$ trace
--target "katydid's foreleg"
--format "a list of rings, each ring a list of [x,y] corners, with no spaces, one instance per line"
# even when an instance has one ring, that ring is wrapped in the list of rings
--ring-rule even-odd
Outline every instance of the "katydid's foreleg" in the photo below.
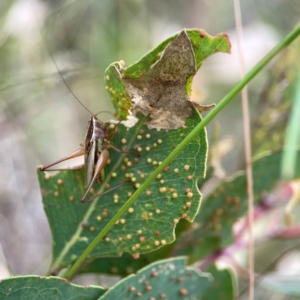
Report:
[[[121,120],[117,123],[116,128],[113,132],[112,132],[106,136],[106,139],[110,139],[111,138],[118,133],[118,130],[121,123]]]
[[[42,171],[58,171],[63,169],[48,169],[51,167],[64,161],[80,156],[84,155],[85,153],[84,147],[80,147],[80,148],[76,150],[69,155],[63,158],[48,165],[44,166],[43,166],[39,169]],[[75,169],[76,171],[76,168],[72,168],[73,170]]]
[[[107,161],[109,157],[109,153],[107,149],[105,148],[104,148],[101,153],[96,163],[94,170],[93,176],[83,196],[81,200],[82,203],[85,203],[91,201],[90,199],[86,200],[87,195],[92,187],[92,186],[107,163]]]
[[[132,155],[138,157],[140,157],[140,155],[135,153],[123,151],[112,145],[113,144],[108,143],[107,146],[108,147],[109,147],[120,153]]]
[[[113,148],[115,150],[120,153],[132,155],[138,157],[141,155],[130,152],[123,151],[114,146],[108,142],[107,143],[107,147]],[[119,122],[116,127],[117,127],[115,131],[114,131],[108,135],[106,136],[106,140],[110,139],[111,138],[118,133],[118,129],[121,123],[121,121],[119,121]]]

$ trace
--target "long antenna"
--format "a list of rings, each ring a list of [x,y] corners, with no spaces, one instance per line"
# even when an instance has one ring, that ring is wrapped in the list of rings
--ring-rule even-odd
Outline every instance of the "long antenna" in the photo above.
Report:
[[[47,47],[46,47],[51,57],[53,62],[56,67],[59,74],[64,83],[68,89],[74,97],[79,103],[82,107],[92,115],[94,115],[77,97],[68,84],[65,79],[62,73],[57,64],[53,54],[51,50],[44,39],[45,43]]]
[[[93,116],[95,115],[79,100],[70,87],[66,81],[62,73],[57,64],[53,54],[51,50],[51,48],[49,44],[48,44],[46,39],[43,33],[43,31],[41,27],[39,25],[37,21],[37,23],[42,39],[43,40],[47,50],[48,51],[53,62],[56,67],[57,70],[59,74],[65,85],[71,93],[81,106]]]
[[[97,116],[98,114],[105,113],[109,114],[113,116],[115,115],[111,112],[109,111],[101,111],[97,113],[93,116]]]

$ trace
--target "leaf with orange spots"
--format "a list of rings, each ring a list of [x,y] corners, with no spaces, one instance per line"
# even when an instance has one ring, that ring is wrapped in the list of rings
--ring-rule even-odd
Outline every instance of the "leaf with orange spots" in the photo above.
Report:
[[[191,299],[200,299],[205,293],[205,291],[213,279],[208,274],[202,273],[194,268],[186,266],[186,258],[182,257],[177,257],[153,263],[142,269],[135,275],[131,275],[120,281],[106,292],[99,300],[122,299],[135,299],[139,298],[144,299],[170,299],[174,300]]]
[[[115,275],[124,276],[137,272],[141,268],[155,261],[168,258],[174,246],[176,246],[176,241],[180,236],[184,232],[190,229],[193,223],[190,223],[184,219],[180,219],[180,221],[177,225],[175,229],[175,233],[176,239],[174,243],[165,246],[157,250],[141,255],[137,258],[127,253],[123,253],[122,257],[113,257],[97,258],[88,262],[85,266],[80,269],[80,273],[94,273]],[[213,175],[213,167],[211,167],[207,170],[205,178],[199,178],[197,185],[200,190],[203,185],[208,180],[210,180]]]
[[[198,177],[204,177],[207,151],[206,133],[204,129],[169,165],[150,185],[128,211],[124,214],[91,254],[90,258],[112,256],[118,256],[125,252],[137,255],[155,250],[174,241],[175,237],[174,230],[181,217],[192,222],[198,211],[200,204],[201,196],[197,186]],[[42,172],[38,172],[39,179],[43,196],[44,207],[50,224],[53,238],[53,260],[51,266],[54,273],[75,261],[78,256],[84,251],[135,190],[131,185],[124,185],[112,192],[102,195],[99,199],[86,204],[79,203],[84,191],[84,176],[82,171],[63,171],[52,177]],[[94,188],[99,192],[103,191],[108,184],[113,187],[126,180],[130,179],[136,188],[146,180],[149,175],[201,120],[201,117],[197,110],[193,109],[193,114],[186,122],[186,128],[166,132],[148,128],[142,121],[130,130],[121,125],[119,133],[110,140],[113,145],[120,149],[132,152],[136,151],[140,154],[139,158],[117,152],[113,149],[109,149],[111,163],[105,167],[106,178],[99,187],[95,184]]]
[[[94,273],[103,274],[116,275],[124,277],[136,272],[147,265],[156,261],[168,258],[171,250],[174,246],[174,243],[172,243],[160,248],[160,249],[144,254],[139,255],[139,257],[133,257],[131,254],[125,253],[120,257],[109,257],[97,258],[90,261],[86,264],[80,269],[80,273]],[[180,219],[180,221],[177,225],[175,229],[176,240],[181,233],[189,229],[193,224],[184,219]]]

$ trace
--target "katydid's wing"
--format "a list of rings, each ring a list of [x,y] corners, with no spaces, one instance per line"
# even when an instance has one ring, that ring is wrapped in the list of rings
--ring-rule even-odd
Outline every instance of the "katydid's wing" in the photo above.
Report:
[[[95,140],[91,140],[93,141],[89,142],[91,145],[89,152],[86,152],[85,155],[85,188],[87,188],[90,184],[92,180],[93,177],[95,162],[96,164],[95,160],[97,156],[96,153],[98,150],[96,146],[97,146],[97,141]]]

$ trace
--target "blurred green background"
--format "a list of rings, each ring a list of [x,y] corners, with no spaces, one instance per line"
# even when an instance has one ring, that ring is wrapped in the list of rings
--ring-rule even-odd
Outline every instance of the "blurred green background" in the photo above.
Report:
[[[94,113],[113,109],[105,90],[103,76],[105,68],[112,62],[123,59],[127,65],[133,63],[158,43],[184,28],[203,28],[212,36],[224,31],[229,34],[232,42],[232,55],[217,54],[207,60],[195,78],[193,86],[193,97],[205,104],[217,102],[240,80],[234,24],[233,2],[228,0],[118,0],[79,1],[0,0],[0,164],[0,279],[9,276],[9,271],[12,275],[45,274],[51,257],[51,235],[43,208],[36,173],[36,166],[57,160],[75,150],[83,140],[90,115],[80,106],[65,86],[51,58],[50,51],[72,90],[83,103]],[[244,53],[248,70],[294,27],[299,18],[300,8],[298,0],[290,1],[277,0],[253,1],[241,1],[244,30]],[[226,147],[234,146],[222,160],[227,175],[232,175],[243,163],[242,114],[238,98],[216,118],[220,125],[220,138],[224,139]],[[270,69],[262,72],[249,86],[250,105],[252,112],[270,73]],[[108,120],[111,116],[103,114],[101,118]],[[207,129],[211,135],[213,123]]]

